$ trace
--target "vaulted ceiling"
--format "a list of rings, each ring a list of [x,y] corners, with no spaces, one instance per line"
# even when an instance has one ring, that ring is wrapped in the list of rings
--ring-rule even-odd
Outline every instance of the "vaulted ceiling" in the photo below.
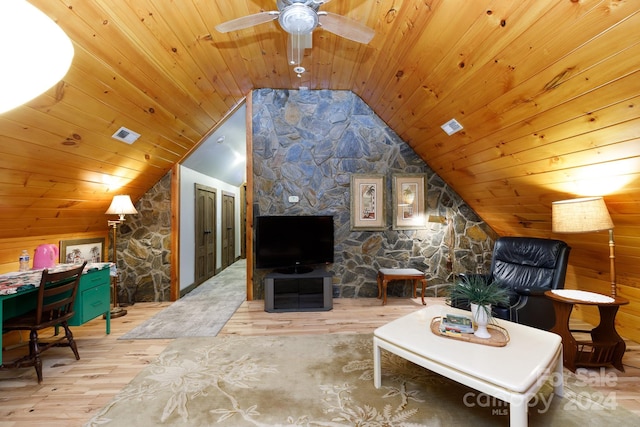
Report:
[[[550,236],[550,202],[588,194],[604,195],[616,226],[620,281],[640,288],[640,139],[640,2],[628,0],[333,0],[322,6],[322,10],[344,15],[376,30],[370,44],[359,44],[318,28],[313,35],[313,48],[307,51],[302,64],[307,70],[299,78],[287,62],[285,34],[275,21],[222,35],[213,28],[222,22],[275,7],[275,0],[30,0],[56,21],[72,39],[76,53],[69,73],[58,85],[25,105],[0,116],[0,231],[4,237],[104,230],[105,211],[114,193],[129,193],[135,201],[216,128],[253,88],[349,89],[358,95],[392,128],[500,234]],[[585,276],[607,274],[605,235],[567,237],[581,261]],[[130,146],[110,137],[121,125],[143,135]],[[450,137],[439,127],[454,117],[465,128]]]

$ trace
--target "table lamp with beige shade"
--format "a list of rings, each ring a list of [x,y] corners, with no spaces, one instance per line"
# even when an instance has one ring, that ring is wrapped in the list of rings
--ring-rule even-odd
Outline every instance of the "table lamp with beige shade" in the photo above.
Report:
[[[615,246],[613,234],[614,225],[603,198],[601,197],[586,197],[552,202],[552,231],[555,233],[584,233],[608,230],[609,234],[611,294],[615,299],[616,293],[615,252]]]

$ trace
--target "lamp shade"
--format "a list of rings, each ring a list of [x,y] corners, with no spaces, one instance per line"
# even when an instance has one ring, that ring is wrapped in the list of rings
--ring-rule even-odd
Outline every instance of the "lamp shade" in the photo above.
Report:
[[[129,195],[115,195],[106,213],[108,215],[114,214],[119,215],[121,220],[124,219],[124,214],[136,214],[138,213],[133,204]]]
[[[46,91],[62,79],[69,69],[74,53],[72,42],[60,27],[41,11],[25,0],[1,0],[0,5],[0,43],[2,47],[2,67],[0,67],[0,113],[10,110],[32,99]]]
[[[614,225],[608,211],[605,203],[602,197],[590,197],[552,202],[552,231],[558,233],[578,233],[593,232],[613,229]]]

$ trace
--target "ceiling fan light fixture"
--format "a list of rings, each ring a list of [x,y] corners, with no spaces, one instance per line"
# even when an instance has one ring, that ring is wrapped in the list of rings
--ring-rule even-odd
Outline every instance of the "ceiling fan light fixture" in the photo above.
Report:
[[[304,4],[300,3],[294,3],[284,8],[279,15],[278,20],[282,28],[287,32],[291,34],[306,34],[312,32],[317,26],[319,21],[317,12]]]

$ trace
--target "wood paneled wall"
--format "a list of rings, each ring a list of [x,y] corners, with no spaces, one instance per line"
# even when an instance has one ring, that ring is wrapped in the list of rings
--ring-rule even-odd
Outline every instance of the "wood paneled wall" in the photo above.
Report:
[[[18,271],[19,267],[19,256],[24,249],[28,250],[31,257],[30,263],[33,264],[34,249],[41,244],[54,244],[59,245],[61,240],[68,240],[90,238],[105,238],[105,249],[103,255],[105,263],[109,258],[109,230],[106,226],[106,218],[105,220],[105,233],[83,233],[61,234],[32,237],[10,238],[0,239],[0,274],[8,272]]]

